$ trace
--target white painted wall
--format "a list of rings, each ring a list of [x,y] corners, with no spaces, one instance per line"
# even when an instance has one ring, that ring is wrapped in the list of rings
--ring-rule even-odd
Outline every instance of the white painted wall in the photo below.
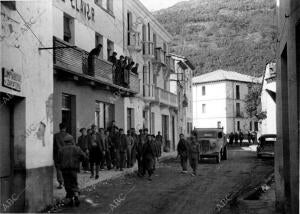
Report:
[[[276,92],[276,81],[271,82],[267,83],[265,80],[262,92],[261,99],[262,111],[266,111],[267,113],[267,118],[264,120],[262,120],[261,127],[261,134],[275,134],[277,133],[276,128],[276,104],[270,96],[266,91],[266,89],[272,90],[272,91]]]
[[[0,34],[6,36],[1,43],[1,67],[12,69],[17,73],[22,74],[22,79],[21,92],[17,92],[4,87],[0,85],[0,91],[25,98],[23,105],[16,111],[20,112],[20,116],[15,122],[18,127],[18,120],[25,120],[25,127],[20,126],[15,135],[15,144],[24,144],[19,140],[23,138],[26,142],[26,149],[25,154],[20,153],[20,155],[26,155],[26,168],[29,169],[53,165],[52,146],[52,132],[53,128],[52,113],[53,77],[53,59],[51,51],[39,51],[38,47],[52,47],[52,28],[47,26],[52,26],[52,18],[51,2],[45,1],[17,1],[16,4],[18,10],[25,20],[31,21],[31,28],[42,44],[34,36],[25,26],[23,21],[16,11],[8,11],[6,7],[1,6],[1,13],[4,13],[12,19],[1,19],[2,28]],[[37,134],[40,122],[44,123],[46,127],[43,137],[45,144],[38,138]],[[30,134],[24,134],[31,128]]]

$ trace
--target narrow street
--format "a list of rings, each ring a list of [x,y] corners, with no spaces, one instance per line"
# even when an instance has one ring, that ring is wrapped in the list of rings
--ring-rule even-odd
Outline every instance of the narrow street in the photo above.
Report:
[[[229,196],[246,189],[257,184],[273,172],[273,159],[257,159],[256,152],[249,147],[234,147],[229,149],[229,159],[219,164],[215,164],[214,160],[205,160],[200,163],[198,170],[198,176],[193,177],[189,174],[184,174],[180,173],[180,169],[179,160],[171,159],[165,161],[159,164],[152,181],[140,178],[135,175],[127,175],[124,177],[100,183],[95,186],[87,188],[81,192],[81,204],[79,208],[73,207],[66,207],[56,212],[81,213],[128,213],[132,214],[151,213],[176,213],[180,214],[187,213],[201,213],[205,214],[218,212],[225,204],[220,202],[226,200]]]

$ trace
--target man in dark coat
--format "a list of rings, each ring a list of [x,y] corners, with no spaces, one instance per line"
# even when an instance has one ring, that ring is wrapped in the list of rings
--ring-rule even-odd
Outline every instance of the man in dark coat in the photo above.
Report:
[[[79,165],[80,167],[80,161],[82,161],[87,158],[84,152],[77,146],[75,146],[73,137],[71,135],[67,134],[64,137],[65,146],[59,151],[58,158],[58,163],[60,170],[61,168],[63,178],[64,180],[64,184],[66,192],[66,198],[70,201],[68,202],[72,205],[74,200],[76,206],[78,206],[80,202],[78,197],[79,195],[79,191],[77,179],[77,174],[80,170]]]
[[[91,128],[92,132],[91,135],[88,136],[88,140],[89,156],[90,166],[91,174],[91,178],[95,177],[94,176],[94,165],[96,165],[95,174],[96,174],[95,179],[98,179],[99,177],[99,171],[102,154],[101,141],[99,134],[97,132],[97,127],[94,125],[92,125]]]
[[[119,153],[120,146],[120,142],[121,138],[120,135],[119,130],[116,126],[113,130],[114,130],[112,136],[112,143],[114,150],[114,159],[116,170],[119,170],[120,168],[120,151]]]
[[[66,136],[67,132],[66,133],[66,128],[65,124],[61,123],[60,122],[59,127],[60,131],[58,133],[54,134],[53,149],[53,157],[56,170],[57,180],[59,184],[58,189],[62,189],[63,181],[62,173],[57,164],[59,151],[62,149],[65,144],[64,141],[64,137]]]
[[[77,144],[82,150],[86,155],[87,157],[88,155],[88,138],[86,128],[82,128],[80,129],[81,135],[78,139],[78,144]],[[85,172],[88,172],[89,170],[89,163],[87,159],[85,159],[82,163],[82,167]]]
[[[231,132],[229,135],[229,144],[233,144],[234,140],[234,134]]]
[[[128,130],[127,133],[126,137],[127,145],[127,154],[126,156],[127,160],[126,164],[127,162],[127,168],[133,167],[132,166],[132,149],[134,144],[134,140],[131,134],[131,130]]]
[[[144,166],[143,168],[142,154],[143,150],[143,145],[145,144],[146,140],[146,138],[144,134],[143,135],[143,131],[141,128],[139,131],[139,135],[136,137],[138,137],[138,141],[136,149],[137,154],[136,156],[138,163],[138,175],[141,176],[142,176],[144,169],[143,171]]]
[[[107,165],[107,169],[110,170],[112,167],[112,155],[111,153],[113,145],[112,147],[112,141],[110,133],[107,129],[105,132],[106,140],[107,150],[105,156]]]
[[[235,144],[238,144],[239,136],[237,132],[234,133],[234,138]]]
[[[108,62],[109,60],[112,64],[113,62],[113,65],[116,65],[117,61],[117,53],[115,52],[113,52],[111,56],[109,56]]]
[[[123,171],[123,169],[125,165],[126,155],[128,148],[127,142],[127,138],[125,134],[124,135],[124,130],[122,129],[120,129],[120,142],[118,151],[119,153],[120,161],[119,163],[120,171]]]
[[[156,136],[156,141],[158,142],[160,150],[159,148],[159,156],[161,156],[162,152],[163,142],[163,138],[160,131],[158,131],[158,134]]]
[[[88,55],[88,69],[89,75],[95,76],[94,75],[95,73],[93,64],[93,60],[96,56],[97,58],[101,52],[102,48],[102,44],[98,44],[94,49],[92,49]]]
[[[100,128],[99,130],[100,144],[101,154],[100,169],[101,171],[105,169],[104,168],[105,162],[108,165],[106,161],[107,157],[106,156],[108,149],[108,144],[106,136],[103,128]]]
[[[155,147],[153,143],[152,142],[152,137],[151,135],[147,135],[147,140],[145,144],[143,145],[142,156],[143,164],[144,168],[143,173],[143,177],[145,174],[147,170],[148,173],[148,180],[152,180],[151,177],[153,173],[153,169],[155,154]]]
[[[197,168],[199,159],[200,149],[200,145],[198,144],[194,135],[192,135],[190,139],[191,139],[191,141],[189,145],[189,149],[188,151],[190,164],[193,171],[192,175],[195,176],[196,176],[197,172]]]
[[[243,133],[240,129],[239,133],[239,137],[240,145],[241,147],[243,142],[244,137]]]
[[[130,166],[134,166],[135,162],[136,162],[137,154],[137,148],[138,140],[138,136],[137,136],[134,128],[132,128],[131,131],[131,135],[133,139],[133,143],[131,153],[132,165]]]
[[[187,168],[188,152],[188,144],[186,140],[184,139],[184,135],[182,134],[180,134],[180,140],[177,146],[177,150],[178,156],[179,156],[181,161],[182,171],[183,173],[187,173]]]

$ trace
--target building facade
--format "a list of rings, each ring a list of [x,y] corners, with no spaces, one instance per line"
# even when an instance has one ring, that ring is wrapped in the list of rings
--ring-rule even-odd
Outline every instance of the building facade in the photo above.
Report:
[[[178,118],[177,114],[178,104],[177,96],[170,91],[170,75],[175,72],[174,61],[169,55],[169,44],[172,38],[170,34],[163,28],[149,11],[138,1],[138,0],[124,1],[124,9],[125,25],[124,29],[125,53],[131,57],[139,64],[140,93],[133,99],[125,101],[137,112],[136,117],[137,129],[142,128],[148,128],[151,134],[161,133],[167,145],[170,149],[175,149],[175,144],[178,140],[177,128],[177,122]]]
[[[256,118],[249,118],[245,109],[245,96],[248,94],[250,87],[260,83],[260,79],[230,71],[218,70],[216,71],[201,75],[193,78],[193,123],[196,128],[224,128],[224,132],[228,134],[232,132],[237,132],[240,130],[244,133],[248,131],[258,131],[258,122]]]
[[[39,210],[52,203],[52,172],[53,159],[52,155],[53,145],[52,141],[53,127],[53,115],[52,111],[53,89],[53,57],[51,51],[42,50],[39,48],[52,47],[52,27],[44,28],[48,25],[52,26],[52,18],[51,1],[2,1],[0,4],[1,14],[0,45],[1,53],[0,57],[1,73],[0,98],[0,129],[1,141],[0,150],[1,154],[0,179],[0,212],[33,212]]]
[[[276,193],[277,204],[279,209],[284,209],[288,213],[299,213],[299,120],[300,116],[299,105],[300,88],[299,84],[300,80],[300,16],[300,2],[297,0],[277,0],[278,24],[278,38],[276,62],[277,78],[278,79],[276,88],[277,92],[277,132],[277,140],[275,148],[275,171]]]
[[[171,53],[171,57],[174,59],[175,65],[175,73],[170,75],[170,89],[173,93],[177,94],[178,100],[178,134],[183,133],[186,137],[190,135],[193,128],[193,117],[192,88],[192,84],[193,72],[195,68],[190,61],[183,56],[176,55]]]
[[[276,126],[276,64],[274,63],[270,63],[268,64],[267,64],[264,76],[261,94],[261,111],[266,113],[266,119],[261,120],[260,129],[260,134],[275,134],[277,133]]]

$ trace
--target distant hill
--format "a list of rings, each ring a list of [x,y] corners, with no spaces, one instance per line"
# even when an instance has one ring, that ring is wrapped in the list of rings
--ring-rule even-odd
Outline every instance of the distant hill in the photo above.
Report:
[[[188,57],[196,67],[195,75],[198,75],[220,69],[236,71],[245,74],[258,76],[262,74],[265,68],[266,63],[275,58],[276,30],[276,10],[275,0],[192,0],[179,3],[169,8],[154,12],[155,16],[162,24],[174,37],[173,43],[171,45],[171,51]]]

